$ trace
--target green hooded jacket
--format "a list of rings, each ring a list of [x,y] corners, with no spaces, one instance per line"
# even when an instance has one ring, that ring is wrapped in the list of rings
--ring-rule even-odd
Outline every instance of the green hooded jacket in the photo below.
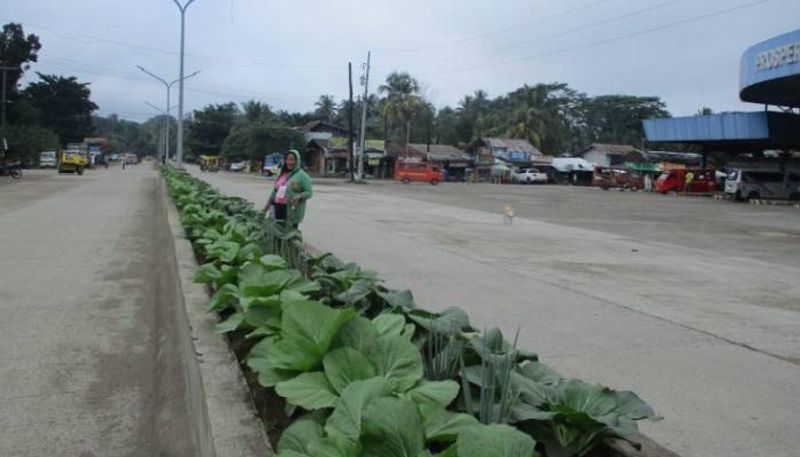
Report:
[[[299,152],[292,150],[288,152],[296,157],[296,164],[294,168],[290,173],[287,183],[287,190],[286,195],[288,203],[287,206],[287,223],[297,226],[303,221],[305,215],[306,201],[312,197],[313,193],[311,179],[307,173],[302,170],[301,164],[302,164]],[[268,201],[273,204],[278,189],[273,185]],[[278,177],[278,178],[284,173],[285,169],[285,160]],[[292,204],[292,198],[300,198],[296,204]]]

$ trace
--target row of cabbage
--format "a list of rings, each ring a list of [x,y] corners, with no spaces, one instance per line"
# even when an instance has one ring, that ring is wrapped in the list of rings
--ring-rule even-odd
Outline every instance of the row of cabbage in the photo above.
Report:
[[[312,258],[305,255],[298,231],[265,218],[244,199],[223,196],[203,181],[176,170],[164,170],[170,194],[179,209],[182,223],[202,263],[194,280],[208,285],[212,293],[207,310],[220,314],[219,333],[238,332],[251,344],[244,363],[257,375],[257,382],[285,400],[292,423],[282,431],[276,447],[280,457],[370,457],[403,456],[480,457],[585,456],[610,437],[629,439],[638,432],[637,421],[657,418],[650,407],[635,394],[565,377],[538,360],[537,355],[517,348],[516,337],[509,343],[498,329],[474,329],[465,311],[453,307],[437,313],[418,308],[410,291],[388,289],[376,274],[327,254]]]

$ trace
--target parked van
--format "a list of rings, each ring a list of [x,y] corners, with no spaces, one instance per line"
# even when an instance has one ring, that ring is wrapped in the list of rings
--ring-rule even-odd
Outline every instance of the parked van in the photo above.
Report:
[[[656,181],[655,188],[657,192],[665,193],[672,192],[694,192],[698,193],[705,192],[712,192],[717,190],[716,178],[716,174],[714,170],[704,169],[676,169],[661,173]],[[689,184],[686,183],[686,178],[688,173],[692,173],[693,178]]]
[[[413,181],[422,182],[428,182],[433,185],[436,185],[444,180],[444,174],[440,167],[421,162],[398,162],[395,168],[394,179],[401,181],[406,184]]]
[[[57,155],[56,151],[44,151],[40,153],[39,162],[39,168],[57,168]]]
[[[800,172],[789,172],[788,181],[784,187],[784,173],[777,171],[760,171],[732,170],[728,176],[725,185],[725,193],[740,201],[754,199],[779,199],[800,200]]]

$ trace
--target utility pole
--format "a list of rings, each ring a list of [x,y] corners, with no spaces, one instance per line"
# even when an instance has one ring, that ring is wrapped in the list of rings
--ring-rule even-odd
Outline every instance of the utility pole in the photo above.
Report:
[[[8,150],[8,146],[5,135],[6,133],[6,108],[7,100],[6,96],[7,88],[7,71],[14,71],[20,69],[16,67],[6,66],[0,66],[0,71],[2,71],[2,97],[1,101],[2,105],[2,118],[0,122],[0,143],[1,141],[0,148],[4,154]]]
[[[365,69],[365,74],[362,80],[364,87],[364,92],[360,136],[360,151],[358,163],[358,178],[359,180],[363,179],[363,163],[365,154],[366,140],[366,126],[369,89],[369,81],[370,67],[371,53],[369,50],[368,53]]]
[[[180,10],[181,18],[180,49],[179,80],[179,90],[178,117],[177,121],[178,125],[177,142],[177,166],[182,168],[183,152],[183,114],[184,92],[184,65],[185,43],[185,15],[187,8],[196,0],[189,0],[183,5],[177,0],[173,0]]]
[[[353,122],[353,113],[354,109],[353,100],[352,65],[350,61],[348,64],[349,86],[349,107],[348,111],[349,123],[349,139],[348,143],[349,161],[349,173],[351,182],[354,181],[354,156],[353,145],[354,141]]]
[[[162,129],[161,138],[162,146],[159,152],[159,161],[166,164],[166,158],[168,155],[168,150],[167,143],[169,136],[168,132],[169,130],[169,111],[166,111],[160,107],[152,103],[145,101],[144,103],[162,114],[164,121],[164,125]]]
[[[169,139],[170,141],[170,131],[171,129],[169,121],[169,114],[171,111],[171,88],[175,83],[195,76],[200,73],[200,71],[196,71],[184,77],[169,82],[139,65],[135,67],[165,85],[167,98],[166,102],[167,108],[166,140],[166,151],[162,162],[165,163],[169,160],[170,146]],[[182,144],[180,135],[179,135],[178,145]],[[181,125],[179,117],[179,126]]]

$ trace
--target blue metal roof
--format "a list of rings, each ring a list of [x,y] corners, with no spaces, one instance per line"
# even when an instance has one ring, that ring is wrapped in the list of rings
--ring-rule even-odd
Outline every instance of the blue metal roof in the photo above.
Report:
[[[697,143],[708,145],[730,147],[737,145],[769,148],[770,147],[781,148],[785,147],[796,148],[800,147],[800,116],[789,113],[761,111],[757,112],[735,112],[701,116],[650,119],[642,121],[647,141],[659,143]]]
[[[644,121],[644,129],[648,141],[657,142],[675,142],[722,141],[764,139],[769,137],[767,116],[765,112],[736,112],[702,116],[650,119]]]

